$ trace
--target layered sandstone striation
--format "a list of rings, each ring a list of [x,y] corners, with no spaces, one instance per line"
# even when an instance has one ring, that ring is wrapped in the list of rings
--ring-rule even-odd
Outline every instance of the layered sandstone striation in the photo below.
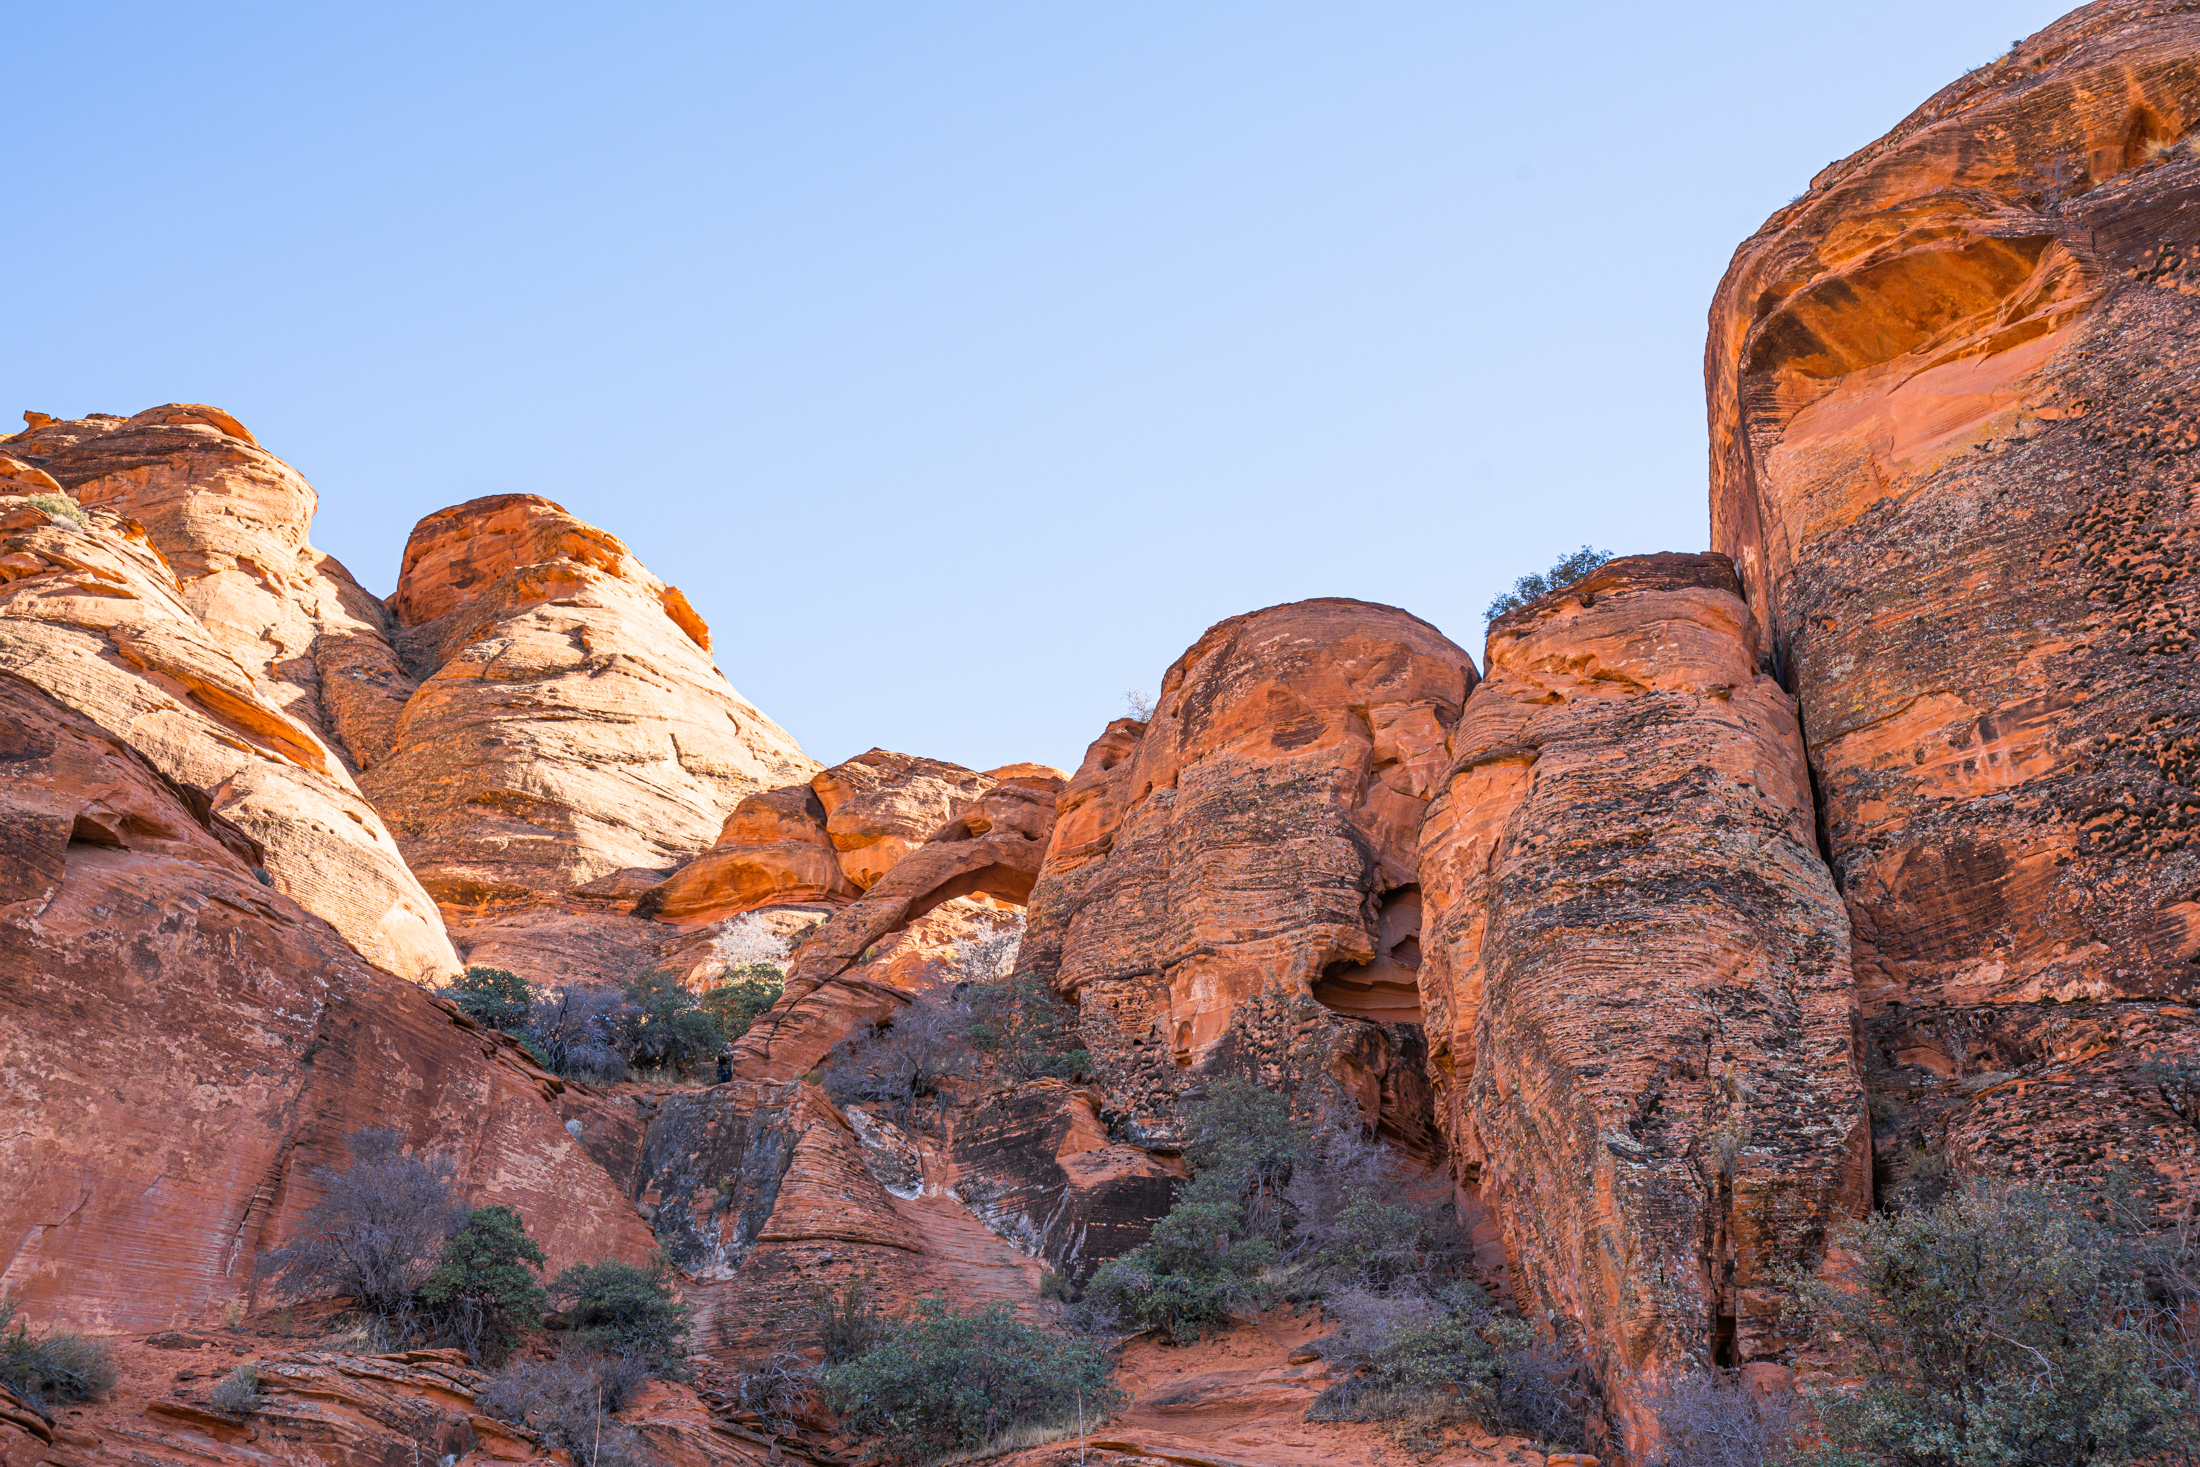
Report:
[[[1151,721],[1118,720],[1096,741],[1065,793],[1037,887],[1020,967],[1078,999],[1085,1041],[1134,1141],[1168,1145],[1177,1140],[1177,1099],[1212,1076],[1251,1075],[1270,1085],[1340,1089],[1368,1120],[1415,1149],[1431,1147],[1417,1003],[1395,977],[1418,964],[1418,828],[1446,764],[1445,740],[1477,678],[1470,657],[1427,624],[1393,607],[1322,598],[1235,617],[1213,627],[1166,673]]]
[[[277,888],[332,925],[362,957],[397,975],[426,982],[454,973],[459,965],[435,906],[406,865],[392,834],[358,787],[327,731],[306,719],[319,706],[263,667],[245,661],[192,612],[190,593],[141,524],[105,508],[53,515],[23,497],[0,496],[0,671],[13,672],[130,743],[170,778],[208,793],[216,810],[260,843],[267,875]],[[79,445],[40,443],[54,451],[44,459],[67,472]],[[120,424],[92,444],[126,431]]]
[[[726,821],[713,845],[661,884],[644,893],[634,912],[680,925],[713,923],[763,906],[853,900],[859,890],[846,876],[826,828],[824,807],[812,785],[804,782],[743,797]]]
[[[784,731],[738,695],[711,661],[709,631],[678,591],[653,578],[616,539],[535,496],[502,494],[431,514],[414,529],[390,606],[400,627],[399,652],[420,684],[403,708],[388,757],[366,771],[361,785],[387,814],[411,864],[477,962],[486,942],[506,964],[541,977],[623,976],[654,936],[626,912],[644,891],[711,844],[743,797],[806,779],[818,768]]]
[[[0,1073],[10,1077],[0,1101],[0,1291],[21,1295],[35,1312],[104,1332],[144,1330],[205,1319],[252,1295],[257,1258],[288,1235],[316,1192],[315,1171],[344,1165],[343,1136],[360,1128],[392,1126],[415,1148],[449,1155],[468,1198],[516,1206],[557,1266],[589,1259],[646,1257],[649,1239],[627,1199],[563,1126],[551,1102],[561,1087],[509,1041],[477,1029],[446,1003],[361,961],[328,925],[258,879],[256,844],[199,792],[180,784],[117,736],[16,676],[0,674]]]
[[[1419,974],[1440,1114],[1460,1177],[1496,1212],[1521,1309],[1585,1347],[1631,1436],[1644,1425],[1643,1401],[1677,1371],[1781,1357],[1797,1337],[1786,1274],[1815,1264],[1833,1224],[1870,1203],[1866,1118],[1854,1059],[1847,917],[1815,847],[1810,789],[1792,700],[1767,673],[1756,627],[1724,556],[1656,555],[1615,560],[1567,591],[1540,599],[1492,623],[1486,676],[1451,735],[1452,762],[1422,831],[1420,870],[1426,914]]]
[[[2190,732],[2200,705],[2192,658],[2200,614],[2200,513],[2194,492],[2200,428],[2200,15],[2160,0],[2105,0],[2076,12],[1942,91],[1878,142],[1831,166],[1739,249],[1714,302],[1708,351],[1714,544],[1734,557],[1785,682],[1798,694],[1830,858],[1855,927],[1856,969],[1876,1083],[1915,1113],[1881,1134],[1890,1148],[1942,1143],[2020,1171],[2063,1173],[2176,1121],[2161,1095],[2118,1081],[2113,1067],[2141,1056],[2177,1061],[2198,1049],[2189,1014],[2200,944],[2200,748]],[[2193,1165],[2174,1147],[2149,1156],[2146,1169],[2169,1194],[2193,1195]],[[2055,1145],[1991,1144],[2012,1126]]]

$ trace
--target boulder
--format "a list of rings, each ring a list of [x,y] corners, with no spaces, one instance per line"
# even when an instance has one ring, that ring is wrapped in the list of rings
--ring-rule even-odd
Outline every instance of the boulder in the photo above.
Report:
[[[365,1127],[394,1127],[412,1148],[450,1156],[469,1200],[516,1206],[556,1267],[589,1259],[647,1257],[649,1240],[629,1201],[563,1126],[551,1102],[561,1087],[510,1041],[476,1027],[449,1004],[360,960],[329,925],[258,878],[255,846],[200,793],[180,784],[116,736],[15,675],[0,676],[0,1075],[0,1291],[20,1295],[35,1316],[105,1332],[153,1330],[207,1320],[252,1294],[258,1257],[287,1238],[317,1193],[316,1170],[345,1165],[344,1136]]]
[[[1440,1118],[1460,1180],[1496,1213],[1521,1312],[1584,1348],[1633,1444],[1646,1440],[1648,1396],[1687,1370],[1778,1357],[1798,1340],[1789,1275],[1819,1262],[1830,1227],[1870,1203],[1867,1121],[1854,1058],[1847,916],[1815,846],[1811,797],[1793,701],[1767,672],[1758,631],[1723,555],[1653,555],[1614,560],[1569,590],[1540,598],[1492,623],[1484,679],[1450,737],[1451,761],[1422,831],[1419,866],[1426,913],[1419,980]]]
[[[256,674],[196,618],[161,552],[137,523],[98,506],[73,517],[48,513],[25,498],[0,496],[0,670],[16,674],[129,743],[171,779],[208,793],[213,808],[259,843],[272,885],[333,926],[358,954],[393,974],[425,983],[454,974],[460,965],[434,904],[404,863],[395,839],[322,732],[277,703],[285,684]]]
[[[1430,625],[1392,607],[1321,598],[1234,617],[1213,627],[1166,672],[1150,723],[1118,719],[1095,742],[1065,793],[1037,885],[1020,966],[1078,999],[1085,1042],[1134,1142],[1167,1147],[1180,1142],[1177,1100],[1212,1077],[1246,1076],[1296,1092],[1311,1086],[1355,1103],[1364,1119],[1410,1147],[1434,1145],[1420,1065],[1419,1008],[1391,976],[1417,964],[1419,824],[1446,765],[1445,739],[1477,678],[1470,657]],[[1366,1001],[1378,981],[1388,986],[1383,1004]],[[1321,998],[1357,989],[1335,1009]]]
[[[2050,1071],[2106,1094],[2121,1087],[2059,1029],[2129,1026],[2167,1061],[2194,1046],[2162,1018],[2191,1000],[2200,945],[2200,742],[2195,637],[2200,634],[2200,220],[2200,15],[2153,0],[2104,0],[2077,11],[1941,91],[1881,139],[1830,166],[1738,250],[1713,304],[1708,352],[1714,545],[1734,558],[1783,680],[1798,695],[1827,850],[1854,924],[1857,977],[1875,1086],[1922,1104],[1932,1123],[1883,1138],[1938,1146],[1975,1126],[1962,1086],[2006,1069],[2028,1081],[1997,1100],[2002,1122],[2068,1134],[2056,1156],[2114,1151],[2133,1130],[2125,1105],[2066,1112]],[[2192,1195],[2166,1155],[2148,1169],[2161,1201]],[[2167,1125],[2161,1099],[2130,1102]]]

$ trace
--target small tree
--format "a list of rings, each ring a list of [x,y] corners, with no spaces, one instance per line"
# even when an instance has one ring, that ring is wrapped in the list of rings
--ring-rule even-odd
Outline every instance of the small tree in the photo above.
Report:
[[[700,1005],[717,1023],[727,1042],[740,1039],[759,1017],[775,1005],[784,992],[784,977],[776,966],[755,963],[738,970],[728,970],[727,979],[701,995]]]
[[[494,1205],[474,1209],[445,1245],[441,1257],[418,1295],[424,1305],[470,1355],[489,1362],[501,1360],[524,1330],[538,1326],[547,1308],[547,1299],[537,1280],[545,1255],[526,1231],[520,1215],[510,1206]]]
[[[898,1117],[906,1120],[919,1101],[937,1095],[944,1080],[967,1073],[972,1062],[967,1008],[919,995],[883,1026],[839,1045],[825,1067],[825,1086],[836,1102],[875,1101],[891,1106]]]
[[[1856,1227],[1847,1242],[1853,1262],[1837,1280],[1803,1279],[1805,1300],[1823,1336],[1847,1346],[1866,1381],[1861,1393],[1825,1402],[1820,1419],[1832,1460],[1888,1464],[1892,1467],[2001,1467],[2005,1464],[2093,1464],[2172,1460],[2172,1453],[2200,1448],[2186,1400],[2150,1375],[2151,1354],[2139,1301],[2139,1255],[2131,1242],[2092,1217],[2086,1200],[2061,1190],[1973,1179],[1936,1206],[1872,1218]]]
[[[346,1295],[377,1322],[404,1317],[445,1242],[463,1220],[464,1210],[452,1187],[453,1166],[446,1158],[406,1154],[396,1131],[373,1127],[344,1137],[350,1163],[342,1172],[316,1168],[307,1174],[323,1194],[304,1212],[291,1244],[269,1251],[261,1265],[281,1292],[299,1298]]]
[[[851,1433],[877,1439],[886,1452],[918,1458],[977,1451],[1017,1426],[1057,1426],[1075,1418],[1080,1409],[1097,1419],[1113,1408],[1121,1396],[1112,1386],[1113,1364],[1096,1345],[1055,1335],[1015,1321],[1011,1308],[1000,1303],[968,1314],[953,1309],[940,1294],[920,1297],[914,1312],[888,1325],[881,1340],[852,1361],[830,1368],[824,1378],[827,1402]]]
[[[663,970],[649,970],[629,980],[624,991],[635,1015],[631,1055],[636,1062],[653,1067],[674,1066],[683,1072],[721,1050],[727,1040],[718,1023],[676,976]]]
[[[42,1335],[31,1334],[27,1321],[18,1318],[21,1300],[0,1296],[0,1380],[22,1403],[51,1420],[54,1404],[92,1398],[110,1390],[120,1376],[106,1344],[70,1331],[55,1330]]]
[[[1521,576],[1509,590],[1499,593],[1486,608],[1486,617],[1493,621],[1503,615],[1545,595],[1565,589],[1587,576],[1612,558],[1611,552],[1583,545],[1580,549],[1557,560],[1546,572]]]
[[[784,978],[784,967],[794,943],[775,930],[760,913],[746,913],[724,924],[713,943],[714,953],[729,979],[738,974],[762,975],[754,970],[769,968],[773,977]]]
[[[449,987],[448,994],[467,1015],[486,1027],[500,1031],[513,1031],[526,1027],[532,1011],[533,994],[524,979],[507,970],[483,966],[471,966]]]
[[[610,1082],[625,1079],[638,1015],[622,994],[614,990],[567,985],[537,996],[524,1038],[549,1069],[562,1076]]]
[[[675,1297],[672,1269],[660,1253],[646,1268],[615,1261],[575,1265],[562,1272],[549,1287],[549,1296],[561,1304],[575,1343],[585,1349],[636,1356],[658,1374],[684,1376],[684,1358],[693,1310]]]

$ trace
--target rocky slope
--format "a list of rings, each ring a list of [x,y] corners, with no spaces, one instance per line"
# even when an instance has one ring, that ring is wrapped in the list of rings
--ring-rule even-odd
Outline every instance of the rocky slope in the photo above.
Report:
[[[123,740],[14,675],[0,673],[0,1074],[8,1077],[0,1124],[0,1290],[98,1331],[140,1331],[204,1319],[251,1297],[259,1254],[285,1236],[316,1193],[315,1170],[343,1165],[343,1135],[381,1125],[458,1163],[457,1183],[476,1201],[515,1205],[557,1263],[647,1255],[648,1236],[627,1200],[566,1130],[550,1102],[562,1088],[513,1045],[466,1022],[447,1004],[361,961],[327,924],[259,879],[257,843]]]
[[[1417,962],[1417,832],[1445,765],[1444,741],[1477,677],[1470,658],[1431,626],[1395,608],[1324,598],[1235,617],[1213,627],[1166,672],[1150,723],[1119,719],[1095,742],[1065,795],[1035,891],[1021,966],[1078,999],[1085,1042],[1135,1142],[1171,1145],[1177,1138],[1176,1100],[1208,1075],[1250,1074],[1292,1090],[1329,1090],[1404,1144],[1425,1151],[1433,1142],[1411,969]],[[1366,994],[1380,985],[1398,997],[1371,1015],[1358,993],[1334,1009],[1322,1001],[1325,981]]]
[[[2194,957],[2200,954],[2200,782],[2190,730],[2200,699],[2190,654],[2200,599],[2194,376],[2200,314],[2200,15],[2154,0],[2091,4],[1943,90],[1881,140],[1828,168],[1738,251],[1713,305],[1708,350],[1714,544],[1735,559],[1784,681],[1798,693],[1826,845],[1855,929],[1855,966],[1877,1085],[1913,1111],[1882,1130],[1888,1152],[1922,1141],[2052,1174],[2138,1156],[2161,1187],[2190,1193],[2193,1170],[2178,1135],[2164,1100],[2123,1075],[2143,1051],[2165,1060],[2193,1054]]]
[[[1461,1177],[1497,1214],[1521,1307],[1589,1350],[1609,1402],[1639,1442],[1650,1425],[1644,1399],[1703,1362],[1781,1361],[1798,1341],[1786,1274],[1817,1264],[1832,1227],[1870,1204],[1867,1120],[1853,1053],[1847,916],[1815,847],[1810,791],[1793,701],[1768,674],[1757,629],[1724,556],[1655,555],[1614,560],[1575,586],[1511,612],[1491,625],[1486,675],[1450,736],[1451,763],[1421,831],[1420,870],[1426,913],[1420,981],[1441,1119]]]

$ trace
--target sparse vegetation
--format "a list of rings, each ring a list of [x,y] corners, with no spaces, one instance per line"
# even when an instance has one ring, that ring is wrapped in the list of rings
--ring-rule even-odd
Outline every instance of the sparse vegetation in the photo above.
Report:
[[[964,939],[954,950],[953,961],[965,980],[959,994],[970,1016],[969,1038],[976,1049],[990,1059],[999,1073],[1022,1081],[1047,1077],[1078,1078],[1090,1071],[1090,1056],[1079,1041],[1076,1007],[1057,996],[1048,984],[1033,974],[1016,975],[1015,968],[1023,933],[1022,921],[982,936]]]
[[[379,1330],[402,1330],[417,1291],[426,1280],[448,1238],[464,1222],[465,1212],[452,1187],[453,1166],[445,1158],[408,1155],[395,1131],[375,1127],[344,1138],[350,1164],[343,1170],[313,1169],[307,1175],[322,1193],[305,1211],[292,1244],[268,1252],[262,1264],[277,1290],[294,1298],[348,1296]]]
[[[683,1073],[716,1055],[727,1041],[717,1020],[675,974],[653,968],[630,979],[624,990],[632,1012],[623,1055],[633,1063],[654,1068],[669,1068]]]
[[[538,1244],[527,1234],[521,1216],[508,1205],[475,1208],[445,1243],[441,1256],[417,1295],[433,1323],[474,1358],[491,1363],[501,1361],[524,1331],[538,1325],[547,1309],[547,1298],[537,1279],[545,1258]]]
[[[563,1306],[564,1322],[577,1346],[594,1351],[622,1354],[644,1361],[653,1374],[685,1379],[685,1353],[693,1311],[675,1297],[673,1270],[661,1255],[644,1268],[616,1261],[575,1265],[560,1273],[548,1289],[549,1297]]]
[[[824,1068],[824,1087],[838,1104],[866,1101],[887,1105],[899,1121],[910,1122],[920,1102],[939,1097],[944,1081],[969,1072],[974,1056],[969,1036],[971,1020],[966,1006],[920,994],[885,1023],[838,1046]]]
[[[773,1433],[790,1433],[803,1403],[815,1387],[820,1373],[804,1356],[790,1350],[779,1350],[739,1374],[734,1393],[740,1407],[756,1414]]]
[[[724,967],[726,979],[741,973],[764,977],[754,971],[760,968],[771,968],[775,976],[783,979],[785,963],[795,943],[777,932],[761,914],[747,913],[726,922],[713,942],[714,955]]]
[[[1772,1467],[1790,1461],[1802,1423],[1793,1395],[1774,1395],[1755,1389],[1738,1371],[1712,1370],[1687,1376],[1669,1386],[1652,1404],[1664,1441],[1650,1467]]]
[[[1098,1346],[1020,1324],[1006,1304],[966,1313],[953,1309],[941,1295],[921,1297],[912,1313],[887,1323],[879,1340],[852,1360],[829,1368],[823,1377],[826,1400],[849,1431],[875,1440],[886,1454],[922,1461],[978,1450],[1021,1428],[1056,1426],[1084,1417],[1097,1422],[1121,1399],[1112,1384],[1113,1364]]]
[[[537,1432],[546,1446],[570,1453],[577,1467],[648,1467],[654,1460],[637,1432],[613,1419],[648,1376],[638,1361],[612,1353],[589,1356],[570,1355],[546,1362],[513,1360],[484,1382],[477,1395],[477,1407],[486,1415]]]
[[[27,496],[29,504],[45,512],[50,518],[66,520],[80,527],[89,526],[89,516],[85,509],[72,498],[66,495],[57,493],[40,493]]]
[[[51,1420],[55,1404],[94,1398],[112,1388],[119,1376],[107,1345],[69,1330],[53,1330],[41,1335],[31,1333],[27,1320],[21,1318],[21,1300],[0,1296],[0,1383],[31,1409]]]
[[[814,1330],[827,1364],[838,1365],[852,1360],[872,1347],[879,1339],[887,1320],[875,1301],[876,1284],[874,1274],[868,1272],[848,1278],[837,1292],[828,1283],[812,1286],[807,1302],[798,1315],[798,1322]]]
[[[2189,1358],[2193,1318],[2181,1308],[2168,1315],[2149,1307],[2149,1296],[2174,1292],[2163,1265],[2185,1251],[2108,1225],[2088,1199],[2055,1189],[1975,1179],[1954,1188],[1938,1205],[1877,1216],[1857,1226],[1846,1242],[1851,1263],[1838,1278],[1801,1281],[1821,1339],[1841,1341],[1865,1379],[1860,1392],[1821,1397],[1817,1423],[1825,1445],[1804,1460],[1830,1467],[1986,1467],[2188,1461],[2200,1446]]]
[[[533,995],[529,985],[518,975],[507,970],[483,966],[471,966],[444,991],[469,1016],[486,1027],[503,1032],[514,1031],[526,1027],[532,1011]]]
[[[1560,558],[1546,571],[1522,576],[1510,588],[1494,597],[1486,610],[1486,618],[1493,620],[1538,598],[1573,585],[1613,558],[1611,552],[1584,545],[1577,550]]]
[[[207,1402],[213,1409],[234,1415],[245,1415],[256,1409],[259,1403],[259,1378],[255,1364],[247,1363],[238,1366],[208,1393]]]
[[[613,989],[567,985],[536,996],[526,1033],[522,1037],[546,1067],[562,1077],[608,1082],[626,1080],[636,1013],[624,995]]]
[[[1141,722],[1149,722],[1153,716],[1155,705],[1154,695],[1145,689],[1131,688],[1124,693],[1126,716]]]

